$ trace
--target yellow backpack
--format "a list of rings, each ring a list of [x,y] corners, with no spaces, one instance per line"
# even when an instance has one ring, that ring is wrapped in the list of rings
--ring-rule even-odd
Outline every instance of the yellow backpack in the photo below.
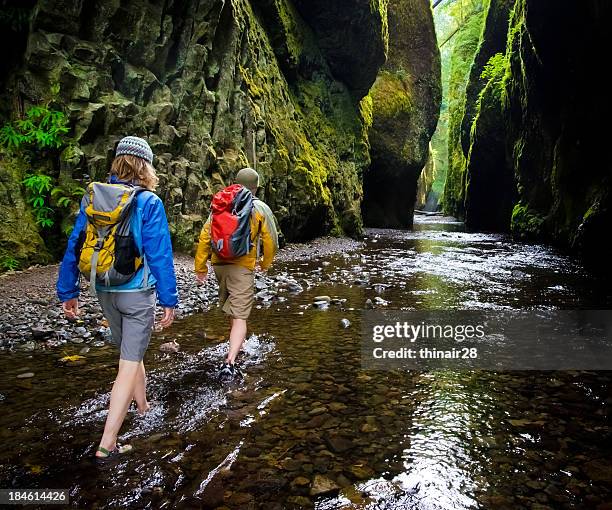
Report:
[[[136,273],[144,263],[131,231],[132,212],[136,197],[144,188],[123,184],[93,182],[89,185],[83,200],[84,211],[87,218],[87,224],[80,241],[81,248],[79,262],[79,270],[89,279],[91,292],[95,295],[96,284],[108,287],[121,285],[128,282]]]

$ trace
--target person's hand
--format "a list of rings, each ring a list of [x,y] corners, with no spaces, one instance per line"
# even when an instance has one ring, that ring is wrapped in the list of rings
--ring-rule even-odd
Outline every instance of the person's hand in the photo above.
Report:
[[[205,273],[197,272],[196,275],[196,280],[198,284],[203,284],[206,282],[208,275],[208,274],[206,271]]]
[[[175,317],[175,311],[173,307],[164,307],[163,311],[164,311],[163,315],[161,319],[158,324],[159,328],[162,329],[170,326],[172,323]]]
[[[76,319],[79,314],[78,298],[72,298],[62,303],[62,308],[66,317],[69,319]]]

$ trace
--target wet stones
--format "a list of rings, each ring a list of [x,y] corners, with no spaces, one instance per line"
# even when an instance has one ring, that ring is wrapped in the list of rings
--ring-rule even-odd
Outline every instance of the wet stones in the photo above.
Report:
[[[48,327],[40,326],[42,327],[31,327],[32,336],[34,340],[44,340],[53,336],[55,332],[54,330]]]
[[[374,476],[374,471],[369,467],[363,463],[352,465],[349,469],[350,473],[358,480],[363,481],[361,480],[366,480]]]
[[[349,450],[355,446],[352,440],[344,436],[339,435],[335,434],[330,434],[325,437],[325,441],[328,446],[332,452],[337,453],[343,453]]]
[[[340,488],[334,481],[327,477],[323,475],[317,474],[314,478],[312,484],[309,494],[314,497],[323,495],[327,495],[338,492]]]
[[[25,373],[21,373],[16,376],[17,379],[27,379],[35,377],[35,373],[31,372],[23,372]]]
[[[180,345],[176,340],[172,340],[172,341],[164,343],[159,346],[159,350],[162,352],[167,353],[177,353],[180,349]]]
[[[344,318],[340,321],[341,326],[345,329],[349,328],[351,326],[351,322],[348,319]]]

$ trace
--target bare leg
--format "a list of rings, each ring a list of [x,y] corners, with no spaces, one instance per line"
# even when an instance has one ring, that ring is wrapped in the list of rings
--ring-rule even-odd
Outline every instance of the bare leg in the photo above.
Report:
[[[240,319],[232,318],[232,325],[230,335],[230,342],[229,351],[227,357],[227,362],[231,364],[235,363],[235,359],[239,352],[245,339],[247,331],[247,321],[244,319]]]
[[[135,389],[136,381],[139,376],[141,363],[120,359],[118,374],[112,389],[109,410],[102,438],[100,442],[100,446],[110,451],[114,449],[116,445],[116,439],[129,407],[135,393]],[[104,456],[98,452],[95,455]]]
[[[140,362],[139,368],[135,384],[134,399],[136,403],[138,411],[141,415],[145,414],[149,410],[149,406],[146,395],[146,374],[144,364],[143,362]]]

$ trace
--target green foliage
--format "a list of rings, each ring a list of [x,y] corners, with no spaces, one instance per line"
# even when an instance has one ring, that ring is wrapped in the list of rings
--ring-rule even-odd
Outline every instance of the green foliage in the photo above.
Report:
[[[484,67],[481,74],[481,78],[486,80],[501,81],[505,74],[507,67],[507,60],[504,54],[500,53],[496,53],[496,54],[492,56]]]
[[[23,118],[14,121],[6,124],[0,129],[0,145],[10,152],[22,149],[33,149],[60,148],[64,143],[64,135],[68,133],[67,119],[63,112],[49,109],[47,105],[30,107]]]
[[[53,215],[53,211],[48,205],[48,194],[52,187],[52,179],[50,176],[41,174],[28,174],[22,182],[26,188],[28,200],[33,209],[37,224],[43,228],[51,228],[54,224]]]
[[[7,271],[13,271],[19,268],[20,264],[18,260],[12,256],[7,254],[2,254],[0,257],[0,270]]]
[[[65,136],[69,130],[67,126],[68,121],[63,112],[51,109],[48,103],[29,107],[23,117],[7,123],[0,130],[0,148],[25,162],[25,164],[33,166],[39,161],[48,157],[47,150],[56,150],[60,148],[66,143]],[[61,207],[70,207],[80,194],[84,192],[81,187],[68,188],[54,188],[53,183],[54,178],[41,171],[29,170],[22,182],[26,190],[27,201],[31,205],[37,225],[44,229],[49,229],[55,224],[54,213],[50,203],[51,195],[57,195],[56,204]],[[57,94],[57,86],[51,92]]]
[[[68,208],[72,209],[79,204],[80,200],[85,193],[85,189],[79,185],[72,185],[59,186],[52,188],[51,195],[59,207]]]
[[[511,228],[512,234],[516,237],[523,239],[537,238],[541,235],[544,223],[544,219],[538,214],[532,210],[526,205],[519,201],[513,208],[511,220]]]

